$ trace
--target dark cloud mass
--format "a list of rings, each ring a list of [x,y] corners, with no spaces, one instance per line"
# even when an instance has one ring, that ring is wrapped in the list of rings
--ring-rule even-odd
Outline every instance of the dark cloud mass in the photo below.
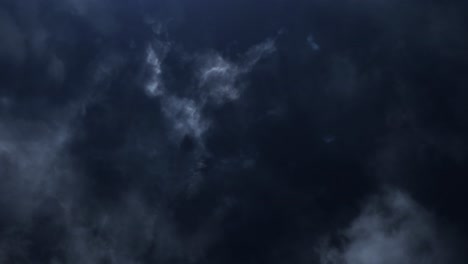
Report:
[[[359,264],[418,264],[467,263],[468,215],[466,211],[468,163],[468,46],[467,1],[395,0],[254,0],[166,0],[99,0],[1,0],[0,5],[0,264],[44,263],[51,264],[236,263]]]

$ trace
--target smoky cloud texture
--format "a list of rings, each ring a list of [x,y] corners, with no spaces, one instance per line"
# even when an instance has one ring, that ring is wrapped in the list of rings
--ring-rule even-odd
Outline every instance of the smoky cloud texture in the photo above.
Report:
[[[253,1],[241,0],[109,1],[73,0],[18,1],[6,0],[0,3],[0,263],[94,264],[191,263],[221,263],[414,264],[465,263],[468,216],[463,208],[466,196],[468,113],[465,70],[468,64],[465,12],[468,5],[462,1],[332,1]]]
[[[444,230],[436,225],[434,217],[403,192],[386,190],[383,195],[373,197],[364,207],[360,215],[352,221],[349,227],[341,234],[342,240],[340,248],[328,247],[320,248],[321,263],[447,263],[445,262],[456,263],[460,262],[460,255],[456,255],[456,246],[448,235],[448,230]]]

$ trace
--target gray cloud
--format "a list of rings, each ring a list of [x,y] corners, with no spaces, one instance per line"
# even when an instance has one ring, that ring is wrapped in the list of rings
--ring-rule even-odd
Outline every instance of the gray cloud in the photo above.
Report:
[[[276,50],[274,39],[268,39],[263,42],[256,45],[247,50],[240,60],[236,62],[230,61],[219,54],[214,52],[199,56],[198,68],[196,72],[198,79],[198,86],[200,87],[201,93],[217,104],[222,104],[226,102],[238,99],[244,87],[244,80],[251,71],[254,66],[263,58],[272,54]]]
[[[419,205],[407,195],[399,191],[387,191],[383,195],[372,198],[364,207],[361,213],[342,234],[343,239],[340,246],[324,243],[319,251],[322,264],[391,264],[395,263],[414,264],[461,263],[454,253],[450,237],[446,232],[450,229],[444,230],[439,228],[431,214]]]
[[[0,13],[0,58],[7,66],[16,65],[0,90],[0,263],[193,263],[290,262],[313,263],[315,255],[308,241],[340,224],[342,209],[372,190],[374,181],[388,182],[391,174],[424,187],[451,180],[441,180],[412,174],[414,161],[429,171],[428,161],[440,159],[426,151],[429,147],[457,162],[436,164],[442,172],[465,161],[463,133],[451,133],[459,125],[444,120],[438,133],[414,121],[439,101],[416,105],[415,114],[395,113],[387,125],[383,124],[389,106],[401,107],[393,98],[393,85],[408,76],[407,91],[421,88],[421,93],[396,95],[408,100],[428,94],[421,102],[439,95],[423,86],[438,78],[420,81],[416,73],[427,71],[429,76],[445,75],[433,65],[447,63],[446,72],[455,72],[451,62],[437,60],[439,55],[453,58],[464,53],[457,36],[462,27],[456,15],[449,19],[444,11],[419,12],[406,9],[405,1],[364,1],[352,7],[355,1],[343,1],[342,5],[328,4],[324,1],[304,1],[296,7],[276,3],[267,7],[245,1],[193,3],[189,1],[119,1],[67,0],[30,3],[10,1]],[[389,191],[371,199],[345,230],[320,245],[319,252],[323,264],[456,263],[451,234],[426,210],[404,193]],[[369,155],[379,177],[370,180],[362,176]],[[289,29],[252,47],[252,42],[275,33],[278,27]],[[460,209],[442,198],[436,202],[449,212]],[[325,190],[339,190],[345,192],[347,203]],[[422,55],[428,52],[428,63],[420,63],[419,48]],[[457,75],[446,75],[458,86]],[[284,6],[295,10],[282,16]],[[453,194],[453,201],[464,195]],[[273,60],[264,59],[277,52]]]
[[[195,67],[193,70],[196,80],[195,87],[189,85],[186,89],[195,89],[184,97],[177,95],[172,91],[164,88],[163,67],[164,69],[163,60],[170,48],[170,43],[159,41],[154,41],[154,45],[150,45],[146,52],[146,69],[149,73],[149,77],[145,84],[144,88],[147,95],[153,97],[161,97],[162,106],[162,110],[175,132],[174,137],[178,142],[185,136],[189,136],[199,141],[200,145],[204,145],[200,140],[209,127],[211,121],[203,114],[205,107],[212,105],[222,105],[227,102],[236,100],[240,97],[245,84],[245,80],[255,65],[263,58],[269,55],[275,51],[275,43],[271,38],[261,43],[250,48],[237,62],[231,61],[215,51],[195,56],[194,57]]]
[[[171,44],[172,43],[155,39],[148,46],[146,50],[145,58],[146,64],[145,70],[147,75],[147,79],[145,85],[145,89],[146,93],[150,96],[158,96],[162,95],[165,91],[164,83],[163,78],[163,66],[164,60],[171,48]]]
[[[146,61],[150,72],[150,76],[145,86],[145,90],[149,96],[155,96],[162,95],[164,92],[164,87],[161,78],[162,71],[161,66],[161,61],[160,61],[152,47],[148,47],[147,52],[146,51],[147,55]]]
[[[0,148],[1,166],[2,192],[9,194],[1,197],[3,203],[7,204],[15,202],[16,206],[11,208],[10,216],[20,222],[28,220],[30,215],[45,197],[55,197],[66,200],[71,193],[67,190],[71,184],[76,184],[74,178],[75,174],[68,159],[67,145],[72,135],[70,128],[70,115],[66,113],[61,117],[55,117],[48,121],[32,121],[3,118],[0,127]]]
[[[313,35],[309,35],[306,39],[307,43],[312,50],[314,51],[318,51],[320,50],[320,46],[316,41],[314,36]]]
[[[275,40],[270,38],[250,48],[246,53],[244,57],[244,61],[242,62],[244,67],[244,71],[248,71],[252,69],[260,60],[270,55],[276,51],[276,47]]]
[[[208,129],[209,125],[209,121],[203,116],[202,107],[204,106],[192,99],[186,98],[181,98],[173,96],[169,96],[164,98],[162,103],[163,111],[168,119],[172,124],[173,128],[176,133],[176,138],[179,140],[186,135],[188,135],[198,139],[203,136],[203,133]]]
[[[223,104],[224,102],[238,99],[240,95],[239,87],[237,87],[238,83],[238,79],[242,69],[237,65],[227,60],[218,54],[214,53],[208,55],[202,56],[198,75],[199,79],[199,85],[201,88],[202,92],[207,91],[207,96],[217,104]]]

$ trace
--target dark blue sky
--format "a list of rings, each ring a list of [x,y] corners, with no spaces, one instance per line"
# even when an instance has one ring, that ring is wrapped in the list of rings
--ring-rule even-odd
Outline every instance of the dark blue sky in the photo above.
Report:
[[[468,6],[464,1],[372,0],[269,0],[196,0],[149,1],[71,0],[19,1],[0,0],[0,263],[123,263],[204,264],[208,263],[387,264],[466,263],[467,215],[465,208],[468,167],[468,94],[466,90],[468,62],[466,13]]]

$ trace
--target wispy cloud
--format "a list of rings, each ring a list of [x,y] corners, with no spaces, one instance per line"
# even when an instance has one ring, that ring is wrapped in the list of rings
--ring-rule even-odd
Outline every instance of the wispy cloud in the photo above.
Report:
[[[407,195],[399,191],[388,191],[383,194],[372,199],[364,206],[361,213],[340,236],[342,239],[339,245],[325,242],[319,251],[322,264],[387,264],[400,263],[417,264],[460,263],[461,259],[456,261],[454,253],[450,247],[451,242],[445,230],[439,228],[431,214]]]
[[[146,63],[149,74],[149,78],[145,85],[145,90],[148,96],[160,97],[163,112],[173,128],[175,132],[175,138],[179,141],[186,136],[190,136],[203,145],[202,138],[205,132],[209,129],[210,123],[209,117],[205,116],[204,112],[207,106],[212,105],[220,106],[228,102],[239,99],[245,84],[245,80],[256,64],[263,58],[269,55],[275,51],[275,43],[271,38],[261,43],[252,47],[239,59],[235,61],[229,59],[214,51],[194,56],[194,64],[193,73],[196,81],[195,85],[187,84],[187,90],[193,89],[184,96],[176,95],[176,91],[172,91],[170,87],[164,87],[163,69],[164,67],[162,59],[167,53],[170,47],[169,43],[165,43],[160,41],[156,41],[156,50],[154,46],[149,46],[146,52]]]
[[[145,90],[149,96],[158,96],[164,94],[164,89],[162,80],[161,76],[162,74],[161,61],[156,54],[153,48],[149,45],[146,52],[146,62],[148,67],[149,73],[149,79],[145,86]]]

